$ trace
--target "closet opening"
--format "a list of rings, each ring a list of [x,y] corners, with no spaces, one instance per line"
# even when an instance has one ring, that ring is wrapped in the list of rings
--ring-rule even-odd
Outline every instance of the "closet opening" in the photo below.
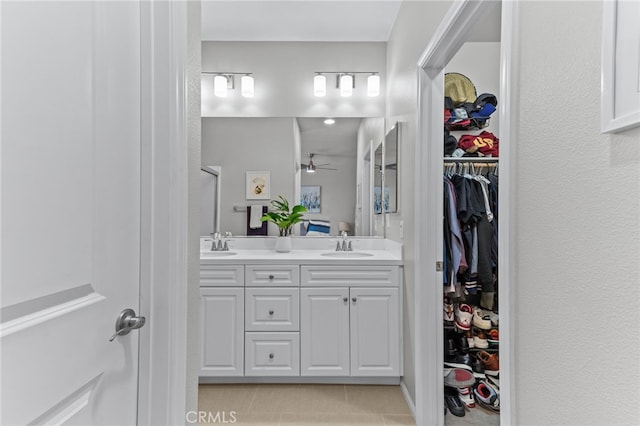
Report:
[[[423,217],[417,224],[416,253],[416,283],[424,283],[416,288],[416,424],[463,424],[493,425],[513,423],[512,329],[512,263],[509,255],[512,189],[509,182],[515,144],[510,137],[514,115],[511,107],[513,97],[511,44],[512,26],[518,10],[515,2],[460,2],[452,6],[418,63],[419,87],[419,125],[415,161],[428,167],[416,167],[416,218]]]

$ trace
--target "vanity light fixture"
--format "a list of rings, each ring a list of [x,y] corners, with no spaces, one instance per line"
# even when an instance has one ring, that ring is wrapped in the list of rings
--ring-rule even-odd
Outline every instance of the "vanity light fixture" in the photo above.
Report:
[[[318,97],[322,97],[326,96],[326,76],[325,76],[321,74],[316,74],[314,77],[314,96]]]
[[[371,74],[367,79],[367,95],[370,97],[375,97],[379,96],[380,92],[380,76],[377,74]]]
[[[214,77],[214,95],[217,97],[227,97],[228,90],[232,90],[235,88],[234,81],[234,76],[239,75],[241,76],[241,95],[244,97],[254,97],[254,79],[251,73],[221,72],[202,72],[202,74],[213,75]]]
[[[351,74],[344,74],[339,76],[339,83],[340,95],[343,97],[348,97],[352,96],[355,83],[354,76]]]
[[[328,125],[332,125],[335,124],[335,119],[331,118],[327,118],[324,120],[324,124]]]
[[[326,78],[327,74],[336,74],[336,88],[339,89],[341,97],[349,97],[353,95],[356,84],[356,74],[367,74],[367,95],[370,97],[375,97],[380,95],[380,90],[381,80],[378,72],[370,71],[320,71],[315,72],[314,81],[314,95],[317,97],[323,97],[327,95]]]
[[[227,89],[229,82],[228,77],[224,75],[215,75],[214,78],[214,95],[217,97],[227,97]]]
[[[244,97],[253,97],[254,95],[254,78],[250,75],[245,75],[241,77],[241,95]]]

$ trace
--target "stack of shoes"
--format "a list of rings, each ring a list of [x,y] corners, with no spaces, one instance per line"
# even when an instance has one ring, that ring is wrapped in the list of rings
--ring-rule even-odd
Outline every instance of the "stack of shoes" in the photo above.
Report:
[[[444,362],[445,366],[465,369],[472,372],[473,361],[469,352],[468,340],[465,336],[454,332],[451,332],[446,335]]]
[[[476,405],[470,389],[475,384],[475,378],[471,372],[465,369],[459,368],[453,368],[446,373],[444,378],[445,390],[444,394],[445,400],[445,405],[452,414],[462,418],[465,414],[465,406],[469,408]]]

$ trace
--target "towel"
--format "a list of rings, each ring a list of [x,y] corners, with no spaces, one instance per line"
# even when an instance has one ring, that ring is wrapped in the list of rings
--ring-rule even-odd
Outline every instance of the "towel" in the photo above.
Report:
[[[258,229],[262,227],[261,216],[262,218],[263,212],[263,206],[259,205],[251,205],[250,208],[250,223],[249,225],[251,229]]]

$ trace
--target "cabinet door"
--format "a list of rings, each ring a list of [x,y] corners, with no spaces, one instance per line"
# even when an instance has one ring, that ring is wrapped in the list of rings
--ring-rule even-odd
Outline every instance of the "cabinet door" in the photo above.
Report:
[[[400,368],[400,336],[399,297],[397,288],[350,288],[350,297],[351,367],[351,376],[399,376]]]
[[[201,334],[201,347],[200,376],[242,376],[244,361],[244,288],[211,288],[200,288],[201,305],[200,320]]]
[[[349,297],[348,288],[301,288],[301,376],[349,376]]]

